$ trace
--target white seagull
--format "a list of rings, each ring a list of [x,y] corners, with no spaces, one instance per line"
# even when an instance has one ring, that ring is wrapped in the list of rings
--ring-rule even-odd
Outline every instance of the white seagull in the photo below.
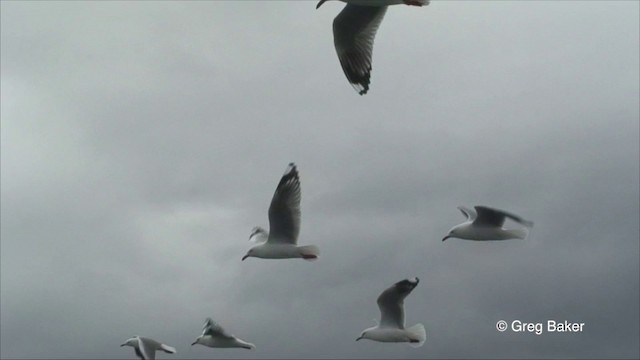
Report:
[[[245,341],[238,338],[233,335],[228,333],[217,323],[210,318],[207,318],[203,327],[203,332],[191,345],[201,344],[208,347],[217,348],[238,348],[253,349],[255,348],[254,344]]]
[[[407,342],[414,347],[421,347],[424,343],[426,339],[426,332],[424,326],[420,324],[415,325],[405,330],[404,308],[403,301],[419,283],[419,279],[416,277],[412,279],[406,279],[398,282],[381,293],[377,300],[377,303],[381,313],[381,319],[378,325],[364,330],[356,340],[365,339],[382,342]]]
[[[403,4],[417,6],[425,6],[429,4],[429,0],[340,0],[348,3],[333,21],[334,44],[342,68],[350,84],[362,95],[366,94],[369,89],[373,46],[376,33],[389,5]],[[328,0],[320,0],[315,8],[317,9]]]
[[[140,359],[145,360],[155,360],[155,353],[158,349],[167,353],[177,353],[175,348],[158,342],[152,339],[138,336],[135,336],[125,341],[120,347],[126,346],[130,346],[134,348],[136,354]]]
[[[251,257],[270,259],[301,258],[307,260],[316,260],[319,255],[319,248],[313,245],[303,246],[297,246],[297,240],[300,229],[300,223],[301,213],[300,209],[301,193],[299,176],[295,163],[290,163],[280,181],[273,196],[268,213],[270,228],[270,233],[260,227],[254,227],[249,239],[256,237],[261,243],[251,248],[241,260]]]
[[[491,240],[523,239],[527,236],[528,231],[524,229],[507,229],[503,228],[506,219],[508,218],[520,224],[530,228],[533,227],[533,222],[525,220],[518,216],[505,211],[484,206],[475,206],[475,211],[461,206],[457,207],[467,219],[467,221],[452,228],[447,235],[441,240],[444,241],[449,238],[457,238],[469,240],[485,241]]]

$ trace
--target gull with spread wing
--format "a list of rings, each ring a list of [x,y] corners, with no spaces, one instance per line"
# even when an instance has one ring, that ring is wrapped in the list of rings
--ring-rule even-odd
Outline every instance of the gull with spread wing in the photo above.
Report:
[[[342,68],[350,84],[362,95],[366,94],[369,88],[372,65],[372,56],[374,40],[376,33],[389,5],[403,4],[417,6],[425,6],[429,4],[429,0],[341,0],[347,4],[335,19],[333,23],[334,45]],[[320,0],[315,9],[317,9],[328,0]]]
[[[260,227],[255,227],[250,235],[250,239],[256,238],[260,244],[254,246],[243,256],[242,260],[251,257],[271,259],[301,258],[307,260],[316,260],[319,255],[319,248],[313,245],[298,246],[297,242],[300,229],[301,213],[300,207],[301,197],[301,192],[299,175],[295,163],[290,163],[280,181],[273,196],[268,212],[270,228],[269,232]]]
[[[210,318],[207,318],[203,327],[203,332],[191,345],[201,344],[208,347],[217,348],[237,348],[254,349],[255,347],[253,344],[240,339],[231,334],[227,333],[221,326]]]
[[[528,231],[525,229],[505,229],[503,226],[506,220],[509,219],[524,226],[529,228],[533,227],[533,222],[524,219],[518,216],[505,211],[484,206],[475,206],[473,210],[459,205],[458,208],[467,219],[467,221],[452,228],[446,236],[441,240],[444,241],[449,238],[457,238],[469,240],[483,241],[494,240],[521,239],[526,238]]]
[[[377,300],[381,315],[381,319],[378,325],[364,330],[356,340],[367,339],[380,342],[406,342],[415,347],[419,347],[423,345],[426,339],[426,332],[424,326],[420,324],[415,325],[405,330],[404,305],[404,300],[419,283],[419,279],[416,277],[412,279],[406,279],[398,282],[381,293]]]
[[[140,359],[145,360],[155,360],[155,354],[157,350],[163,351],[167,353],[176,353],[176,349],[172,347],[158,342],[152,339],[138,336],[133,336],[135,337],[130,338],[120,345],[121,347],[126,346],[130,346],[134,348],[135,353]]]

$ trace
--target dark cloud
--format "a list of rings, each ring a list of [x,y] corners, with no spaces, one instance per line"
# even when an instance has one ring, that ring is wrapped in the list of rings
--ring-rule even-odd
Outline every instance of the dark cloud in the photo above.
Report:
[[[345,81],[333,47],[330,23],[341,7],[337,2],[316,11],[313,2],[76,3],[1,2],[2,92],[1,358],[133,358],[133,351],[117,346],[132,335],[145,335],[176,347],[178,355],[158,355],[167,358],[637,358],[639,329],[639,86],[638,3],[627,2],[435,2],[423,9],[396,6],[389,10],[376,39],[371,92],[360,98]],[[318,262],[239,260],[249,247],[248,236],[253,225],[268,226],[267,209],[278,179],[290,161],[297,162],[302,182],[302,223],[300,244],[318,244],[322,255]],[[354,340],[379,314],[374,300],[389,284],[416,275],[422,282],[406,300],[407,324],[424,323],[428,342],[421,348]],[[532,235],[525,241],[478,243],[441,237],[464,219],[455,206],[480,204],[504,208],[535,222]],[[210,315],[233,333],[257,345],[256,351],[189,347]],[[585,323],[583,333],[537,335],[495,331],[500,319],[543,323],[550,319]]]

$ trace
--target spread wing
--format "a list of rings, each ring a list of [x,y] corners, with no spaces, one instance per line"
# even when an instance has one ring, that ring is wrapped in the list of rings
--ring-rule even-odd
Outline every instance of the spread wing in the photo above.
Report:
[[[134,347],[135,354],[142,360],[146,360],[145,356],[142,354],[138,347]]]
[[[208,335],[214,337],[229,338],[230,340],[233,336],[225,331],[218,323],[214,321],[210,318],[207,318],[203,327],[203,335]]]
[[[372,67],[372,55],[375,35],[383,19],[388,6],[363,6],[351,4],[347,4],[335,19],[333,23],[334,43],[341,66],[348,80],[361,96],[368,91],[370,82],[370,75]]]
[[[272,199],[269,210],[269,216],[270,230],[268,236],[268,243],[281,243],[296,244],[300,229],[301,209],[300,211],[301,193],[299,175],[295,163],[290,163],[279,183]]]
[[[458,206],[458,208],[463,214],[467,219],[473,221],[477,216],[476,212],[474,210],[467,208],[463,206]]]
[[[263,243],[267,241],[268,237],[268,232],[262,228],[260,227],[254,227],[248,240],[257,243]]]
[[[525,220],[518,216],[511,213],[505,211],[484,206],[475,206],[477,217],[474,222],[479,225],[486,226],[493,226],[502,227],[507,217],[508,218],[521,224],[529,227],[533,226],[533,222]]]
[[[156,348],[155,344],[160,344],[150,339],[139,337],[138,340],[138,347],[136,347],[136,353],[141,359],[146,360],[155,360],[155,352]]]
[[[380,327],[387,327],[404,329],[404,300],[419,283],[419,279],[417,277],[413,279],[406,279],[398,282],[381,293],[377,300],[377,303],[381,313]]]

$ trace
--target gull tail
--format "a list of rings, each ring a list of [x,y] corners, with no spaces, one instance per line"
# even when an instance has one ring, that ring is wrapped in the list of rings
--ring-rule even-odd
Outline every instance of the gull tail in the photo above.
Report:
[[[161,350],[167,353],[171,353],[172,354],[176,353],[176,349],[173,347],[163,344],[160,345]]]
[[[417,324],[405,330],[409,333],[409,335],[412,339],[411,343],[410,341],[410,346],[417,348],[422,347],[426,339],[426,332],[425,327],[421,324]]]
[[[535,224],[531,221],[522,219],[521,222],[521,224],[529,228],[532,228],[534,225]]]
[[[300,257],[306,260],[310,261],[317,260],[319,256],[320,252],[318,247],[314,245],[310,245],[306,246],[299,246],[298,248],[300,255]]]
[[[254,344],[246,342],[243,342],[242,347],[243,348],[247,349],[252,350],[256,348]]]
[[[513,229],[508,231],[515,237],[519,239],[525,239],[529,233],[528,230],[524,229]]]

